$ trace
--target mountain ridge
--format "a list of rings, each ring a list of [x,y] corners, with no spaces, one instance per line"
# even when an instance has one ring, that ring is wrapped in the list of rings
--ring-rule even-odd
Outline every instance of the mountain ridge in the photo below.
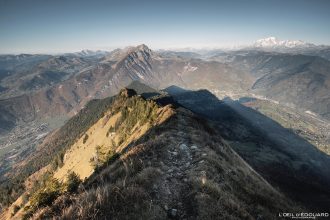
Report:
[[[116,152],[110,151],[109,161],[94,171],[92,176],[88,176],[84,183],[84,190],[71,195],[60,191],[56,191],[56,199],[53,204],[41,202],[38,198],[45,194],[37,194],[41,191],[46,192],[53,189],[49,187],[54,183],[51,179],[31,196],[29,205],[26,209],[27,215],[37,219],[55,216],[62,218],[85,218],[91,214],[99,218],[108,217],[123,218],[123,212],[127,218],[131,216],[150,217],[161,219],[184,218],[197,218],[205,219],[222,217],[227,219],[242,218],[254,219],[261,216],[268,219],[277,218],[271,213],[275,210],[296,210],[300,208],[275,189],[242,160],[221,137],[213,127],[193,113],[181,107],[174,107],[173,103],[158,107],[147,103],[160,102],[163,96],[157,96],[149,101],[137,96],[135,92],[126,89],[121,92],[105,110],[113,113],[100,114],[90,131],[82,132],[78,141],[78,145],[69,145],[63,157],[63,165],[55,168],[55,177],[62,179],[56,172],[69,166],[73,166],[71,158],[82,159],[84,149],[92,149],[86,145],[100,146],[100,150],[94,149],[99,155],[97,160],[101,160],[103,153],[108,146],[95,141],[100,140],[100,135],[107,140],[114,140]],[[143,114],[156,113],[155,117],[146,117],[147,123],[151,123],[151,129],[132,142],[124,138],[123,147],[116,140],[121,130],[131,132],[128,137],[135,136],[133,133],[143,128]],[[83,200],[87,202],[96,197],[100,199],[94,203],[98,207],[84,208],[83,212],[77,212],[78,204],[85,206]],[[119,119],[116,112],[130,119],[123,118],[114,131],[110,131],[108,137],[106,131],[116,124],[112,117]],[[109,204],[116,209],[116,213],[108,210]],[[94,163],[96,159],[92,160],[84,159],[84,163]],[[121,201],[115,189],[126,199]],[[72,169],[78,173],[84,179],[84,175],[77,169]],[[23,215],[22,210],[18,210],[17,215]],[[259,209],[255,212],[254,207],[258,204]],[[58,212],[58,207],[62,207],[63,211]],[[193,210],[191,204],[190,200],[195,204]],[[150,209],[142,208],[149,204]],[[148,106],[155,110],[148,111]],[[151,197],[153,204],[149,203]],[[256,191],[255,185],[259,185]],[[232,210],[238,210],[233,214]],[[137,119],[136,124],[133,119]]]

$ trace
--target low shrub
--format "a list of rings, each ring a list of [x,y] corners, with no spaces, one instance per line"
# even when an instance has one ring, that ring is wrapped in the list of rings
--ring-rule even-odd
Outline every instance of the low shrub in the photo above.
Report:
[[[66,188],[67,191],[71,193],[76,192],[81,182],[82,182],[79,177],[75,172],[70,172],[67,177]]]
[[[62,185],[58,180],[54,178],[50,178],[46,183],[45,186],[36,191],[35,193],[31,195],[30,200],[30,205],[32,208],[36,208],[49,205],[60,195],[63,189],[63,187]]]

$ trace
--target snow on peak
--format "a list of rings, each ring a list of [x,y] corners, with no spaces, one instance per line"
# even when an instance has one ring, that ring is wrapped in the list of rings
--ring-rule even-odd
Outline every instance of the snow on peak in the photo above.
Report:
[[[307,43],[303,41],[299,40],[280,40],[275,37],[270,37],[266,38],[257,40],[254,44],[255,47],[264,47],[268,48],[277,47],[282,47],[289,48],[302,47],[313,46],[313,44]]]
[[[255,46],[264,47],[274,46],[279,44],[279,40],[275,37],[267,37],[269,38],[260,39],[255,42]]]

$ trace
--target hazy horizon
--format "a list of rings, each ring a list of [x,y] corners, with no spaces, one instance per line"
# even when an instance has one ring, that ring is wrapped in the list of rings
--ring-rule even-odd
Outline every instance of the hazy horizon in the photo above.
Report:
[[[319,45],[330,45],[330,29],[328,28],[330,1],[322,0],[313,1],[299,0],[286,1],[282,0],[263,1],[259,0],[247,1],[238,0],[230,1],[217,1],[213,0],[205,1],[141,1],[137,2],[129,0],[125,2],[100,0],[94,1],[83,0],[55,1],[34,0],[21,2],[17,0],[0,0],[0,28],[2,32],[0,39],[1,44],[0,49],[0,54],[39,53],[56,53],[75,52],[87,49],[92,50],[109,50],[142,44],[146,45],[153,49],[212,48],[228,48],[251,44],[257,39],[274,36],[282,40],[301,40]]]

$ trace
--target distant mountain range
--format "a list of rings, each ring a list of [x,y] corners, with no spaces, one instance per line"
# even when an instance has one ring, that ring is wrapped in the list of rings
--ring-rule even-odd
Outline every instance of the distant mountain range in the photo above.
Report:
[[[275,37],[270,37],[258,40],[253,44],[242,49],[251,50],[260,50],[272,52],[288,53],[299,54],[315,56],[317,56],[330,60],[330,46],[324,45],[317,45],[299,40],[280,40]]]
[[[321,50],[305,50],[301,53],[268,51],[254,48],[231,51],[212,51],[202,54],[189,52],[159,51],[150,50],[145,44],[135,47],[129,47],[108,52],[100,51],[93,52],[87,51],[73,54],[55,55],[0,55],[0,119],[1,123],[0,132],[4,134],[13,129],[17,125],[47,118],[47,122],[53,118],[61,118],[62,121],[78,112],[90,100],[96,98],[103,98],[117,93],[120,89],[134,81],[138,80],[157,89],[161,89],[174,85],[189,89],[208,89],[222,99],[227,96],[235,99],[248,96],[271,100],[287,106],[293,107],[302,112],[308,111],[312,114],[320,116],[326,119],[330,119],[329,73],[330,61],[324,58],[325,52],[321,55],[306,55],[307,53],[318,54]],[[290,51],[296,43],[300,49],[306,43],[298,42],[280,41],[273,38],[257,41],[263,46],[266,42],[272,45],[290,45]],[[308,47],[315,48],[307,43]]]
[[[211,56],[204,58],[195,53],[169,52],[154,52],[144,45],[122,49],[118,49],[108,53],[99,52],[97,56],[85,56],[94,53],[73,54],[57,56],[41,55],[6,55],[0,56],[0,97],[1,120],[11,124],[30,118],[52,117],[62,115],[73,115],[81,109],[89,100],[115,94],[121,88],[128,85],[133,81],[138,80],[157,89],[161,89],[171,85],[177,85],[184,88],[195,89],[205,88],[210,90],[220,97],[238,98],[244,96],[262,97],[280,102],[285,105],[296,107],[304,111],[309,111],[328,119],[330,118],[330,101],[328,89],[330,80],[330,61],[318,56],[301,54],[283,53],[250,49],[236,51],[218,52],[213,51]],[[280,44],[292,44],[274,40]],[[273,43],[273,39],[267,39]]]
[[[301,47],[299,48],[308,47],[316,47],[316,45],[299,40],[280,40],[275,37],[267,37],[269,38],[260,39],[255,42],[253,46],[255,47],[266,48],[294,48]]]

